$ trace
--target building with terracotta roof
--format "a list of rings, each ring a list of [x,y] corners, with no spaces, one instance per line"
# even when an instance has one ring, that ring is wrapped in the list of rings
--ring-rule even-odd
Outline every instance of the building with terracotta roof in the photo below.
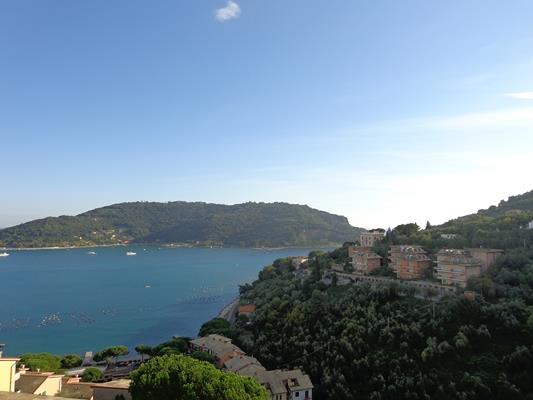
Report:
[[[62,389],[62,379],[65,375],[56,374],[52,372],[32,372],[23,367],[19,370],[19,377],[15,384],[15,391],[23,393],[45,396],[54,396],[60,393]]]
[[[417,279],[423,279],[430,272],[431,260],[427,255],[426,251],[420,246],[416,245],[396,245],[390,246],[389,255],[389,265],[394,271],[398,279],[408,280]]]
[[[239,316],[242,315],[249,317],[250,317],[254,314],[256,310],[256,306],[253,304],[250,304],[246,305],[240,305],[238,308],[238,314]]]
[[[298,369],[289,371],[277,370],[260,372],[255,377],[266,389],[272,400],[308,400],[312,399],[312,392],[313,386],[309,377],[300,370]]]
[[[227,360],[224,364],[224,368],[231,372],[238,373],[248,367],[253,366],[259,367],[259,369],[265,370],[259,361],[255,358],[250,356],[244,355],[239,355]]]
[[[471,252],[467,250],[451,249],[442,249],[437,254],[437,265],[435,268],[435,277],[440,280],[442,284],[458,286],[463,288],[466,287],[468,279],[479,276],[482,270],[482,263],[480,260],[473,256]]]
[[[222,367],[226,361],[236,356],[246,354],[240,348],[232,344],[232,340],[220,335],[213,334],[207,336],[198,338],[190,341],[190,345],[193,350],[206,352],[214,356],[219,366]]]
[[[352,265],[354,269],[354,273],[366,275],[382,266],[382,257],[375,253],[365,248],[365,250],[358,251],[352,254]]]

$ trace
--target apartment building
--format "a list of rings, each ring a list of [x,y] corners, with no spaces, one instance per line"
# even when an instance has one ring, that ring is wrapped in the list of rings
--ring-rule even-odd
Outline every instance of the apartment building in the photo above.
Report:
[[[473,253],[468,250],[450,249],[443,249],[437,253],[437,265],[435,268],[435,277],[440,280],[442,284],[458,286],[463,288],[466,287],[468,279],[479,276],[482,271],[483,267],[482,261],[475,257]]]
[[[504,251],[500,249],[473,248],[469,248],[465,250],[467,250],[471,255],[473,257],[480,261],[481,265],[481,273],[488,271],[486,270],[495,263],[496,259],[504,253]]]
[[[430,271],[431,264],[431,260],[427,255],[426,251],[420,246],[414,245],[396,245],[390,246],[389,253],[389,265],[394,271],[397,278],[404,280],[421,279],[425,278]]]
[[[382,257],[368,249],[364,249],[356,252],[352,254],[352,264],[355,273],[359,274],[366,275],[382,266]]]
[[[359,239],[361,247],[367,247],[372,248],[375,244],[383,239],[385,235],[384,232],[378,231],[371,231],[364,233],[360,234],[360,238]]]

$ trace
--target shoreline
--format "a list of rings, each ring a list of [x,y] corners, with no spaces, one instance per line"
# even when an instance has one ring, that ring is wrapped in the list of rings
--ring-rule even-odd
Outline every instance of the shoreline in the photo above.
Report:
[[[0,247],[0,250],[5,251],[28,251],[51,250],[87,249],[96,248],[138,246],[155,246],[172,249],[190,248],[219,249],[245,249],[263,251],[273,251],[291,249],[304,249],[315,250],[327,248],[332,248],[336,247],[332,245],[328,246],[327,245],[313,246],[296,246],[274,247],[231,247],[219,246],[215,247],[209,246],[172,246],[167,244],[147,243],[134,243],[130,244],[107,244],[97,245],[75,246],[60,246],[38,247]]]
[[[238,308],[240,301],[240,296],[238,296],[235,298],[229,303],[224,306],[217,315],[217,318],[221,318],[226,320],[231,324],[232,324],[236,316],[238,309]]]

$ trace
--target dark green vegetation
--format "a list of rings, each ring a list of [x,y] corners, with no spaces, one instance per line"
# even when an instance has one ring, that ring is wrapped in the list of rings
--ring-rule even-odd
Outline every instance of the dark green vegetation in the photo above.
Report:
[[[346,218],[313,209],[307,206],[282,203],[247,203],[230,206],[204,203],[171,202],[167,203],[136,202],[118,204],[93,210],[76,216],[49,217],[2,230],[0,230],[0,246],[19,247],[72,246],[118,244],[127,242],[168,244],[181,243],[243,247],[266,247],[299,246],[338,244],[355,237],[362,229],[350,226]]]
[[[241,287],[241,302],[255,302],[258,311],[249,321],[239,320],[232,329],[217,323],[207,323],[202,329],[215,334],[217,325],[249,354],[254,354],[268,369],[302,367],[316,385],[312,396],[317,400],[328,399],[533,399],[533,249],[512,249],[494,265],[488,275],[470,282],[471,288],[484,294],[471,301],[461,295],[442,299],[437,303],[400,295],[395,285],[325,285],[319,279],[332,263],[342,264],[347,256],[345,247],[328,254],[314,253],[315,259],[308,262],[306,275],[295,274],[287,259],[278,260],[261,271],[259,281]]]
[[[120,356],[123,356],[129,354],[129,350],[126,346],[118,345],[120,346],[115,346],[107,348],[103,350],[96,352],[93,357],[94,361],[98,362],[107,360],[111,360],[115,359]]]
[[[77,355],[67,355],[63,357],[47,353],[29,353],[21,355],[19,365],[25,364],[24,365],[34,371],[38,369],[43,371],[56,372],[61,372],[66,369],[73,368],[81,365],[82,359]]]
[[[91,367],[87,368],[87,370],[86,368],[81,377],[83,382],[98,382],[102,380],[103,380],[104,376],[102,372],[102,371],[97,368]]]
[[[167,355],[154,358],[144,364],[136,371],[132,373],[132,383],[130,389],[133,400],[173,400],[177,399],[184,400],[268,400],[267,394],[264,388],[254,379],[220,371],[211,364],[180,355]]]

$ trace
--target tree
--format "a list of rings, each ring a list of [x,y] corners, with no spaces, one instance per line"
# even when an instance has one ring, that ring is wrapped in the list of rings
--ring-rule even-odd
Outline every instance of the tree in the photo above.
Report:
[[[61,361],[61,357],[48,353],[27,353],[22,355],[20,359],[19,364],[23,364],[32,370],[38,370],[49,372],[60,372],[62,368]]]
[[[110,347],[96,353],[95,354],[93,358],[97,362],[110,359],[116,359],[117,357],[129,354],[129,350],[126,346],[118,345],[120,346],[116,346]]]
[[[152,355],[153,351],[152,347],[150,346],[144,345],[142,344],[135,347],[135,351],[140,355],[141,355],[141,360],[143,363],[144,359],[144,356],[147,355]]]
[[[101,370],[97,368],[91,367],[90,367],[86,369],[85,370],[82,375],[82,381],[85,382],[97,382],[102,380],[104,376]]]
[[[239,376],[235,374],[222,372],[210,364],[181,355],[171,355],[169,356],[156,357],[143,364],[140,368],[131,374],[132,382],[130,388],[133,400],[174,400],[178,399],[183,400],[268,400],[266,390],[253,378]]]
[[[409,237],[417,233],[420,229],[420,227],[415,223],[410,223],[406,224],[403,224],[399,225],[395,228],[394,229],[394,234],[398,235],[399,236],[404,236]]]
[[[190,356],[191,357],[200,361],[204,361],[213,364],[215,363],[215,357],[212,355],[206,352],[200,351],[195,351],[191,353]]]
[[[223,334],[227,332],[231,327],[230,323],[226,319],[222,318],[214,318],[207,322],[202,325],[199,332],[199,336],[203,337],[211,334]]]
[[[65,355],[61,360],[61,367],[67,369],[78,367],[82,364],[82,359],[79,355],[75,354],[68,354],[70,355]]]

